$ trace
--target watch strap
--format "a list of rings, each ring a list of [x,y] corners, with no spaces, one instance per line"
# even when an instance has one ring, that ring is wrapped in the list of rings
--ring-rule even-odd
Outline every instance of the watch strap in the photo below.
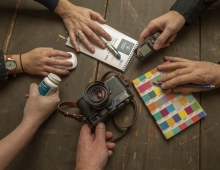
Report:
[[[8,78],[8,75],[7,70],[5,66],[4,55],[3,51],[0,50],[0,83],[7,82]]]

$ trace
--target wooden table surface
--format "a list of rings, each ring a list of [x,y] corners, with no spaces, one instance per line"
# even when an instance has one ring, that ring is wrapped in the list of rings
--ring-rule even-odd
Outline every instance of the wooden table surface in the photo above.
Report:
[[[149,112],[140,99],[134,89],[132,90],[138,103],[139,113],[137,121],[123,138],[116,143],[113,156],[110,157],[105,169],[110,170],[140,170],[144,169],[153,170],[178,170],[182,169],[191,170],[197,169],[206,170],[210,170],[219,169],[220,161],[220,130],[219,126],[220,118],[220,89],[194,94],[208,115],[203,119],[169,140],[166,141]],[[32,0],[0,0],[0,47],[6,53],[17,54],[27,52],[37,47],[52,47],[55,49],[74,52],[77,56],[78,60],[78,65],[76,69],[72,71],[70,75],[66,77],[62,77],[62,83],[60,87],[60,95],[61,101],[69,100],[74,101],[82,97],[82,93],[85,87],[88,83],[100,78],[106,71],[115,69],[92,58],[81,53],[77,54],[73,49],[65,46],[66,41],[58,36],[61,35],[67,38],[68,34],[60,18],[54,13],[48,10],[43,6]],[[75,165],[76,150],[79,133],[82,124],[72,119],[65,118],[56,111],[41,127],[33,139],[14,161],[9,168],[11,170],[25,170],[29,169],[54,170],[67,170],[74,169]],[[132,80],[137,77],[154,68],[163,62],[163,56],[167,55],[172,56],[178,56],[189,59],[216,62],[220,61],[220,23],[219,19],[220,11],[220,2],[219,1],[207,10],[189,27],[185,27],[179,32],[177,37],[170,47],[161,50],[155,53],[143,62],[133,59],[131,64],[125,73],[125,76]],[[149,21],[168,12],[175,0],[101,0],[71,0],[74,4],[86,7],[98,12],[102,15],[106,17],[107,23],[114,28],[135,39],[138,39],[139,35]],[[11,77],[6,85],[0,85],[0,139],[8,134],[21,122],[26,99],[24,96],[29,91],[29,86],[32,82],[39,84],[44,77],[25,74],[19,74],[16,79]],[[126,106],[118,116],[122,118],[122,122],[130,118],[133,110],[131,106]],[[111,120],[107,124],[107,129],[118,134]]]

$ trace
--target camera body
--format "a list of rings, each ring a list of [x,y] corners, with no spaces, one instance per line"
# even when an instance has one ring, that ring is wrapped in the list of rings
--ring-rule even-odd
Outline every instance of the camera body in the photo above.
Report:
[[[160,30],[159,32],[157,32],[148,38],[139,46],[135,49],[134,53],[135,57],[139,59],[140,60],[144,60],[146,58],[155,51],[153,48],[154,44],[156,40],[161,34]]]
[[[104,122],[107,120],[112,116],[119,110],[124,107],[124,105],[128,104],[133,98],[133,95],[124,82],[118,75],[114,75],[105,81],[104,82],[96,81],[92,83],[87,86],[84,92],[84,97],[80,98],[76,103],[81,112],[86,118],[86,120],[90,127],[91,128],[95,127],[97,123],[102,122],[100,121]]]

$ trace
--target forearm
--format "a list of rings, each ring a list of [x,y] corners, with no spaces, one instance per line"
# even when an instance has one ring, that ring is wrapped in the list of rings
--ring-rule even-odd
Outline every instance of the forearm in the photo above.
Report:
[[[202,12],[218,0],[177,0],[171,8],[171,10],[177,11],[179,13],[186,19],[188,25],[189,25],[196,19],[200,16]]]
[[[0,170],[6,169],[19,153],[28,143],[32,138],[36,132],[38,128],[37,126],[33,126],[30,124],[26,123],[22,121],[16,129],[0,141]]]

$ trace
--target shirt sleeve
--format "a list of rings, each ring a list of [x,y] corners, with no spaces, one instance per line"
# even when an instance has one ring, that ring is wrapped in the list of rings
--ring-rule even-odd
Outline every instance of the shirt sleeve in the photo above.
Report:
[[[171,8],[171,10],[177,11],[179,13],[185,18],[187,22],[186,24],[189,25],[200,16],[202,12],[218,0],[177,0]]]
[[[0,50],[0,83],[6,82],[8,80],[8,76],[6,68],[5,69],[4,55],[3,51]]]
[[[50,10],[54,11],[54,10],[56,7],[59,1],[60,0],[34,0],[40,3],[46,7]]]

